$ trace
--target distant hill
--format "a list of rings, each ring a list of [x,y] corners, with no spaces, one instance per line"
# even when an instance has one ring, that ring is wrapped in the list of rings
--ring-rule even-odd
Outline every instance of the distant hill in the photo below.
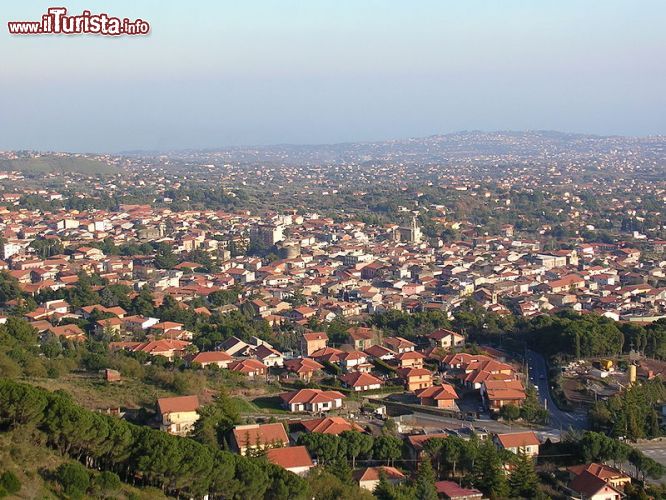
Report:
[[[38,173],[77,173],[94,175],[97,174],[110,174],[118,172],[118,168],[99,160],[81,157],[76,157],[50,156],[46,155],[34,158],[23,158],[7,160],[0,160],[0,171],[18,171],[27,173],[31,172]]]

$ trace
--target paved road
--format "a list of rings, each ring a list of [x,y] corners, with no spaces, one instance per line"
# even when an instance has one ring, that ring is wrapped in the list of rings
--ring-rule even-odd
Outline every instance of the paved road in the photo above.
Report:
[[[546,406],[550,414],[550,422],[553,427],[566,431],[570,428],[579,429],[585,429],[587,426],[587,417],[584,410],[573,412],[564,412],[557,407],[550,393],[550,389],[548,379],[548,370],[544,357],[534,351],[526,350],[526,357],[529,367],[529,376],[530,380],[538,389],[539,397],[542,402],[545,400]]]
[[[560,433],[559,429],[546,427],[531,428],[524,426],[513,424],[508,424],[490,419],[478,419],[473,421],[469,421],[452,418],[448,418],[436,415],[416,412],[415,413],[403,416],[402,420],[408,425],[418,426],[433,429],[445,429],[472,428],[483,429],[489,432],[496,433],[502,433],[527,431],[533,430],[542,441],[549,439],[558,441],[560,437]]]
[[[643,452],[647,456],[665,466],[666,466],[666,439],[658,439],[646,441],[640,441],[636,443],[627,443],[631,446]]]

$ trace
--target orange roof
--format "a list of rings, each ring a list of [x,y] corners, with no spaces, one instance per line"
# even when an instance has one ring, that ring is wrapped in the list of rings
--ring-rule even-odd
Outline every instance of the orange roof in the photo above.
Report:
[[[289,439],[284,427],[281,423],[271,423],[262,425],[256,424],[236,426],[233,431],[234,439],[240,448],[245,448],[260,445],[275,444],[288,445]]]
[[[163,398],[159,398],[157,402],[160,414],[162,415],[177,412],[190,412],[197,411],[200,406],[198,398],[195,394],[191,396],[169,397]]]
[[[266,453],[266,457],[269,462],[287,469],[303,467],[311,467],[314,465],[310,456],[305,446],[297,446],[293,447],[277,448],[269,449]]]
[[[396,468],[387,466],[380,466],[376,467],[367,467],[354,473],[354,479],[358,481],[374,481],[379,480],[382,473],[389,479],[397,480],[404,479],[405,475]]]
[[[423,389],[417,392],[416,391],[416,396],[423,399],[425,398],[429,399],[440,400],[454,400],[459,398],[459,397],[454,387],[449,384],[443,383],[442,384],[435,386]]]
[[[298,373],[303,373],[312,372],[323,369],[323,365],[312,359],[308,358],[294,358],[296,359],[285,360],[284,365],[287,370]]]
[[[324,340],[328,340],[328,335],[324,332],[311,332],[307,333],[304,333],[303,336],[306,341]]]
[[[343,394],[337,391],[325,391],[318,389],[302,389],[300,390],[282,394],[280,396],[282,400],[290,404],[312,403],[332,401],[346,398]]]
[[[350,372],[339,377],[347,386],[354,387],[358,387],[369,386],[379,384],[383,384],[383,381],[373,375],[369,373],[354,372]]]
[[[339,434],[345,431],[355,430],[361,432],[364,430],[357,423],[349,422],[341,417],[323,417],[323,418],[301,421],[300,424],[310,432],[315,432],[325,434]]]
[[[524,432],[508,433],[502,434],[498,434],[497,437],[503,448],[514,448],[518,447],[539,445],[540,442],[535,433],[531,431]]]
[[[233,357],[223,351],[212,351],[210,352],[201,352],[192,358],[192,362],[201,363],[205,363],[222,362],[229,361],[233,360]]]

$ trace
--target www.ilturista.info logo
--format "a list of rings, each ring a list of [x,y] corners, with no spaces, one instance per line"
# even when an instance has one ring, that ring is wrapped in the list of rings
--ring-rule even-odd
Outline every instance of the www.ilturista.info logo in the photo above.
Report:
[[[127,18],[117,18],[104,13],[94,14],[87,10],[83,11],[81,15],[67,15],[67,9],[63,7],[51,7],[42,17],[41,21],[8,21],[9,34],[25,35],[46,34],[93,34],[110,36],[131,35],[147,35],[150,31],[149,23],[141,19],[131,20]]]

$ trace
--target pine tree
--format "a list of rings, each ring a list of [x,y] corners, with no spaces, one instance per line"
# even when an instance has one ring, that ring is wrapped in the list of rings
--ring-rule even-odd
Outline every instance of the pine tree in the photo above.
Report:
[[[535,498],[537,491],[538,479],[532,459],[528,456],[521,453],[517,458],[514,464],[514,468],[511,473],[509,480],[511,495],[520,498]]]

